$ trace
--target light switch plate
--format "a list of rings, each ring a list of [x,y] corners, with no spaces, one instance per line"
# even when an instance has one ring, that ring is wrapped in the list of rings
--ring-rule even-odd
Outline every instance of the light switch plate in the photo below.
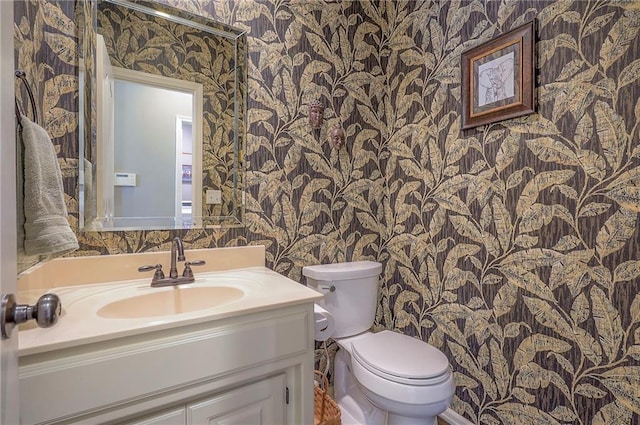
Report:
[[[221,191],[219,190],[208,189],[206,192],[206,203],[209,204],[221,204],[222,202]]]
[[[123,172],[125,173],[115,173],[114,176],[114,186],[136,186],[136,174],[134,173],[129,173]]]

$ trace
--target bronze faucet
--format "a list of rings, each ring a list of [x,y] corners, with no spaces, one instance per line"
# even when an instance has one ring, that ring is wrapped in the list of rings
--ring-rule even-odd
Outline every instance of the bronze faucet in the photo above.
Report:
[[[185,261],[184,249],[182,241],[180,237],[176,237],[172,240],[171,247],[171,258],[169,276],[170,278],[175,279],[178,277],[178,273],[176,263],[176,256],[178,261]]]
[[[169,277],[165,277],[161,264],[156,264],[155,266],[147,265],[139,267],[137,271],[142,272],[155,270],[151,285],[153,287],[171,286],[176,285],[194,282],[195,280],[191,266],[197,266],[206,264],[204,260],[198,260],[190,262],[185,262],[185,267],[182,276],[178,276],[177,262],[185,261],[186,257],[185,258],[183,243],[179,236],[172,239],[170,255],[171,255]]]

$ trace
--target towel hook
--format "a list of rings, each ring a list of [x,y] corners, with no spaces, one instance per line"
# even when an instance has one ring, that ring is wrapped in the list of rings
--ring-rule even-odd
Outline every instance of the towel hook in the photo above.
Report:
[[[21,80],[24,84],[27,91],[29,97],[35,123],[38,123],[38,113],[37,109],[34,95],[30,85],[26,78],[26,73],[20,69],[15,70],[15,76]],[[18,103],[17,96],[15,102],[16,116],[20,122],[21,112],[22,112]]]

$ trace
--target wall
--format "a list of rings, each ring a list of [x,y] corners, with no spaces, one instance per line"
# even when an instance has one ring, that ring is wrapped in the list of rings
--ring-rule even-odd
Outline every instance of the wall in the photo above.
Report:
[[[14,2],[15,42],[15,63],[17,68],[24,70],[37,101],[38,123],[46,128],[55,146],[59,159],[68,210],[72,212],[70,222],[72,228],[77,228],[77,198],[76,194],[78,153],[78,92],[77,29],[73,18],[75,14],[74,2],[61,2],[57,4],[46,2]],[[29,99],[23,85],[16,80],[16,96],[28,116],[33,119],[33,113],[29,106]],[[19,246],[18,253],[18,273],[37,262],[40,257],[26,256]]]
[[[640,421],[640,295],[640,239],[638,224],[640,181],[639,2],[446,1],[380,2],[218,0],[212,3],[177,1],[172,4],[249,29],[249,103],[247,228],[217,231],[100,233],[81,235],[82,250],[77,255],[167,249],[170,237],[179,232],[192,247],[264,243],[269,267],[298,280],[303,264],[372,258],[384,262],[376,327],[388,327],[425,340],[441,348],[452,361],[458,387],[452,407],[473,422],[485,424],[631,424]],[[460,132],[460,52],[535,17],[537,21],[536,115]],[[313,131],[307,123],[307,103],[317,98],[325,104],[325,125]],[[339,121],[347,134],[347,148],[336,152],[327,142],[329,129]],[[57,8],[57,4],[44,2],[44,8]]]
[[[116,81],[115,88],[115,142],[115,172],[129,172],[136,173],[137,182],[135,187],[120,186],[114,188],[114,213],[116,217],[176,217],[176,200],[175,195],[177,154],[176,145],[176,116],[192,116],[193,95],[189,94],[125,81]]]

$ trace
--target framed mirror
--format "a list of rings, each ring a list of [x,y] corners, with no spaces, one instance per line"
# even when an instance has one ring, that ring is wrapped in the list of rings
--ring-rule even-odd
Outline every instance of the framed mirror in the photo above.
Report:
[[[246,98],[247,79],[246,72],[247,51],[246,34],[242,30],[160,4],[146,1],[98,0],[95,4],[94,34],[90,53],[86,53],[92,60],[85,60],[84,93],[80,97],[84,129],[81,133],[79,190],[80,228],[85,231],[178,229],[200,227],[235,227],[243,225],[244,157]]]

